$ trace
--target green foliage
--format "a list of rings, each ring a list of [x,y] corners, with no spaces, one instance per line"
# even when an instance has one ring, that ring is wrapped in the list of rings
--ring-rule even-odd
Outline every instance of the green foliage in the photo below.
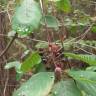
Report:
[[[18,90],[14,92],[12,96],[47,96],[49,93],[54,83],[54,74],[51,72],[40,72],[40,73],[33,75],[28,81],[21,85],[22,86],[18,89],[16,89]]]
[[[8,69],[15,68],[16,74],[16,80],[20,80],[22,78],[23,74],[23,72],[21,70],[21,63],[18,61],[12,61],[14,62],[10,62],[5,65],[5,69]]]
[[[60,62],[61,66],[63,64],[66,63],[65,58],[62,57],[62,49],[63,45],[61,41],[59,40],[56,42],[46,42],[47,41],[42,42],[38,42],[35,48],[39,49],[40,48],[46,48],[44,52],[46,52],[41,58],[38,52],[36,51],[29,54],[31,52],[27,49],[28,48],[22,44],[24,43],[19,42],[19,40],[15,40],[17,44],[23,47],[23,50],[27,50],[21,56],[26,58],[22,64],[20,62],[16,61],[8,63],[5,65],[5,69],[9,69],[14,67],[16,71],[16,80],[20,80],[25,73],[29,71],[33,68],[35,67],[36,71],[35,69],[36,74],[33,74],[31,78],[27,81],[27,79],[25,83],[21,84],[21,87],[14,91],[13,96],[95,96],[96,94],[96,65],[96,55],[72,54],[74,53],[64,53],[65,56],[70,57],[74,59],[80,60],[92,66],[85,69],[85,71],[79,70],[80,71],[72,70],[67,70],[67,74],[63,73],[64,72],[66,67],[69,68],[65,64],[64,67],[65,67],[63,70],[63,66],[60,70],[55,70],[54,66],[58,69],[60,68],[57,68]],[[67,33],[72,32],[77,32],[74,34],[78,33],[82,35],[80,32],[84,32],[84,30],[86,34],[82,33],[85,35],[87,34],[85,30],[96,21],[92,19],[95,19],[96,17],[91,18],[91,16],[85,13],[88,13],[83,11],[85,10],[77,9],[77,7],[74,3],[80,2],[80,0],[78,2],[78,0],[74,2],[73,1],[69,0],[40,0],[43,1],[37,0],[15,0],[16,6],[15,14],[13,15],[12,22],[12,26],[13,32],[8,33],[8,37],[13,37],[16,32],[20,35],[22,35],[26,36],[35,31],[39,28],[40,23],[45,26],[48,32],[52,29],[58,30],[58,32],[59,33],[54,34],[53,33],[54,37],[60,34],[60,35],[66,35],[66,38],[67,37]],[[95,40],[91,41],[80,40],[78,44],[78,42],[74,43],[76,39],[70,40],[70,38],[67,38],[69,40],[64,40],[64,51],[72,50],[72,48],[79,45],[81,47],[86,45],[92,48],[96,45],[96,41]],[[55,82],[55,85],[53,86],[56,74],[60,78],[60,74],[61,76],[61,81]],[[95,33],[96,31],[96,26],[95,25],[89,30]],[[47,67],[53,67],[50,69],[56,72],[51,72],[46,72]],[[2,4],[4,7],[6,4],[5,0],[1,0],[0,5]],[[8,15],[10,15],[9,9],[10,9],[11,5],[9,4],[10,6],[7,6]],[[35,41],[35,39],[27,36],[27,40],[31,39]],[[41,27],[43,28],[38,31],[40,31],[45,30],[44,26]],[[42,60],[46,62],[47,61],[46,65],[41,62]],[[84,2],[88,4],[88,0],[83,0]],[[58,51],[59,47],[58,47],[60,44],[61,50]],[[34,38],[37,34],[32,34]],[[56,51],[52,52],[52,51],[56,49],[58,49]],[[2,7],[4,10],[5,13],[7,11]],[[40,32],[39,35],[43,36]],[[52,38],[53,41],[56,41],[54,40],[56,39]],[[41,9],[39,5],[39,4],[41,4]],[[55,43],[59,45],[55,46]],[[12,8],[12,10],[14,5],[13,3]],[[66,12],[64,13],[62,15],[62,12]],[[64,14],[66,13],[71,13],[69,14]],[[61,69],[63,72],[61,74]],[[63,78],[63,74],[64,76],[66,78]],[[14,0],[10,1],[12,2],[13,1],[14,3]],[[60,31],[57,29],[59,29],[60,26]],[[41,40],[38,40],[35,42],[39,41]],[[51,43],[53,44],[51,47]],[[38,38],[39,36],[36,36]],[[49,49],[49,51],[46,50]],[[54,15],[56,16],[51,16]],[[22,37],[24,36],[19,36]],[[65,62],[62,61],[64,60]],[[63,33],[64,30],[64,34]]]
[[[81,71],[69,70],[68,69],[68,74],[76,80],[79,80],[88,82],[92,83],[96,83],[95,79],[96,81],[96,78],[94,77],[96,74],[96,72],[88,71],[87,70],[85,71],[79,70]],[[92,80],[91,81],[91,79],[92,79]]]
[[[80,40],[80,43],[79,44],[83,45],[80,47],[88,46],[92,47],[92,45],[94,49],[96,46],[96,41],[94,40],[89,41],[91,40]]]
[[[69,73],[68,74],[77,81],[76,82],[76,83],[78,87],[81,91],[83,91],[87,94],[91,96],[95,96],[96,92],[95,88],[96,90],[96,72],[86,71],[75,71],[71,70],[67,72]]]
[[[48,42],[38,42],[35,47],[38,49],[41,48],[48,48]]]
[[[61,81],[56,84],[53,88],[52,92],[53,96],[82,96],[82,95],[80,91],[75,84],[74,80],[67,80],[65,81]]]
[[[36,67],[36,72],[46,72],[46,68],[45,67],[43,62],[43,64],[41,63],[37,66]]]
[[[28,34],[33,32],[34,30],[38,28],[40,22],[41,16],[42,18],[40,7],[38,3],[33,0],[24,0],[21,4],[21,5],[16,8],[16,11],[13,17],[12,22],[12,26],[13,30],[14,30],[20,34],[21,35],[28,35]]]
[[[23,0],[15,0],[15,2],[17,6],[21,4]]]
[[[15,62],[10,62],[5,65],[5,69],[8,69],[15,68],[15,69],[17,73],[22,73],[20,72],[21,64],[19,61],[13,61]]]
[[[22,80],[21,79],[23,76],[24,75],[23,72],[21,73],[17,73],[16,76],[16,81]]]
[[[89,66],[91,67],[87,67],[86,70],[89,71],[95,71],[96,73],[96,66]]]
[[[92,32],[96,33],[96,25],[94,26],[93,26],[91,30],[92,30]]]
[[[47,27],[58,29],[59,26],[59,22],[55,17],[50,15],[46,15],[45,18],[44,16],[41,23],[44,25],[47,24]]]
[[[1,7],[0,11],[1,9],[4,10],[5,9],[8,2],[8,0],[0,0],[0,9]]]
[[[80,60],[89,64],[90,65],[96,65],[96,55],[86,55],[80,54],[68,53],[64,53],[64,55],[75,59]]]
[[[70,0],[60,0],[56,2],[56,4],[58,9],[68,13],[69,12],[71,11],[71,5]]]
[[[75,15],[71,16],[65,16],[64,19],[64,25],[66,26],[70,33],[74,34],[69,36],[75,36],[76,34],[76,32],[84,32],[84,29],[87,25],[88,27],[90,23],[91,25],[90,20],[90,16],[83,11],[82,11],[78,9],[74,10],[73,14]]]
[[[39,64],[40,64],[41,60],[41,59],[40,55],[36,52],[34,52],[30,54],[31,55],[27,57],[26,60],[22,63],[21,68],[22,71],[25,72],[29,71],[30,69]]]

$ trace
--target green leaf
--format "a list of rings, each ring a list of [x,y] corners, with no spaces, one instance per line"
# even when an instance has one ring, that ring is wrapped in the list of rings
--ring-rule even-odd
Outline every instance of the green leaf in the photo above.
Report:
[[[32,76],[28,81],[21,85],[22,86],[18,89],[16,89],[18,90],[14,92],[12,96],[47,96],[49,93],[54,83],[54,74],[51,72],[41,72],[37,74]]]
[[[21,67],[21,63],[18,61],[13,61],[15,62],[10,62],[5,65],[5,69],[15,68],[15,69],[17,73],[21,73],[20,69]]]
[[[36,1],[32,0],[23,0],[21,5],[16,8],[16,11],[13,17],[12,22],[12,26],[13,30],[14,30],[20,34],[21,35],[27,35],[33,31],[38,28],[40,22],[41,16],[42,18],[40,6],[39,5]]]
[[[94,26],[93,26],[91,30],[92,30],[92,32],[96,33],[96,25]]]
[[[75,84],[74,80],[68,80],[64,81],[61,81],[57,83],[54,87],[52,91],[53,96],[82,96],[80,91]]]
[[[48,0],[54,2],[60,1],[61,0]]]
[[[0,8],[1,10],[0,11],[5,9],[7,7],[8,1],[9,0],[0,0]]]
[[[71,11],[71,5],[70,0],[59,0],[61,1],[57,1],[56,4],[58,9],[68,13],[69,12]]]
[[[35,47],[38,49],[41,48],[48,48],[48,42],[38,42]]]
[[[87,67],[86,70],[89,71],[95,71],[96,73],[96,66],[89,66],[91,67]]]
[[[24,73],[17,73],[16,76],[16,81],[18,81],[22,78],[23,74]]]
[[[16,7],[17,6],[21,4],[23,0],[15,0]]]
[[[96,72],[89,71],[85,70],[87,71],[83,71],[79,70],[81,71],[70,70],[69,69],[68,74],[76,80],[86,81],[87,83],[87,81],[92,83],[96,83],[96,78],[93,77],[96,75]],[[92,79],[92,80],[91,81],[91,79]]]
[[[80,60],[89,64],[90,65],[96,65],[96,55],[86,55],[80,54],[68,53],[64,53],[64,55],[75,59]]]
[[[70,70],[72,71],[68,71],[68,74],[76,80],[76,83],[78,87],[81,91],[83,91],[87,94],[91,96],[96,96],[96,72],[88,71],[76,71]]]
[[[40,63],[37,67],[36,65],[36,72],[46,72],[46,69],[44,64]]]
[[[46,22],[47,26],[48,27],[58,29],[59,25],[59,22],[56,18],[56,17],[50,15],[46,15],[45,18],[44,16],[41,22],[44,26]]]
[[[22,64],[21,66],[21,70],[24,72],[27,72],[28,71],[36,65],[40,64],[41,60],[41,59],[40,55],[36,52],[31,53],[33,54],[29,54],[31,55],[27,58],[26,59]]]

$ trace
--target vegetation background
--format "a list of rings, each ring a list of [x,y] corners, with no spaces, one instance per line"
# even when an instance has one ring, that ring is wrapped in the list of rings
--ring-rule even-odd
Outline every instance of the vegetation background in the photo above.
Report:
[[[20,92],[17,91],[18,92],[13,94],[13,93],[15,89],[18,89],[22,83],[23,82],[27,81],[31,77],[33,73],[35,74],[36,73],[42,72],[41,69],[43,70],[45,73],[50,71],[55,73],[55,78],[58,81],[60,79],[61,80],[61,77],[69,80],[70,75],[73,79],[78,81],[76,76],[81,74],[81,71],[80,71],[80,74],[79,74],[79,72],[76,73],[72,71],[73,73],[69,72],[69,75],[65,75],[66,72],[65,72],[66,69],[72,69],[76,68],[77,69],[84,69],[83,71],[85,72],[83,75],[85,76],[83,79],[87,82],[89,80],[89,77],[88,78],[84,75],[86,73],[87,75],[94,76],[92,77],[92,80],[90,79],[90,82],[96,82],[96,73],[87,73],[84,71],[88,67],[91,66],[91,68],[88,68],[93,70],[94,69],[95,70],[96,67],[92,67],[93,65],[96,65],[96,0],[28,0],[27,2],[26,0],[0,0],[0,96],[12,96],[12,94],[13,94],[13,96],[19,96],[19,95],[16,94]],[[79,93],[78,90],[77,91],[75,87],[72,87],[73,86],[75,85],[72,83],[73,81],[70,82],[67,82],[69,84],[69,86],[71,89],[68,89],[71,90],[73,88],[72,92],[66,93],[70,95],[64,95],[63,91],[66,91],[65,94],[68,90],[64,90],[64,87],[59,90],[58,88],[57,89],[60,91],[57,91],[57,95],[56,94],[54,95],[52,94],[51,95],[48,95],[50,93],[50,90],[46,92],[40,91],[39,89],[36,92],[41,92],[43,94],[42,96],[81,96],[80,94],[82,93],[83,95],[82,96],[95,96],[96,93],[94,90],[96,87],[93,88],[93,89],[90,89],[92,87],[92,85],[88,87],[86,84],[85,89],[82,89],[84,92]],[[48,78],[42,78],[49,82],[46,83],[51,84],[48,88],[45,86],[47,89],[51,89],[52,85],[51,83],[54,82]],[[34,95],[35,93],[33,95],[30,93],[32,95],[24,95],[21,94],[20,96],[41,96],[40,94],[39,95]],[[59,57],[54,56],[54,54],[57,55],[57,53],[61,56]],[[40,66],[41,62],[43,63],[43,67],[42,68]],[[88,93],[88,90],[90,90],[93,91],[92,93],[89,91],[89,93]],[[74,95],[73,93],[76,91],[77,93]],[[24,66],[21,66],[21,63],[23,63]],[[79,80],[83,81],[78,76]],[[67,88],[65,83],[65,89]],[[74,85],[70,86],[71,83]],[[87,91],[87,89],[86,86],[89,88]],[[57,50],[60,49],[58,53]],[[20,68],[19,68],[21,66],[21,70],[19,70]],[[62,71],[65,71],[61,73],[61,69]],[[41,77],[43,77],[43,75],[40,75]],[[21,72],[21,70],[22,70],[24,73]],[[63,77],[61,76],[62,73]],[[95,78],[95,81],[94,80],[93,78]],[[62,54],[63,54],[63,57],[62,57]],[[60,59],[57,59],[57,57]],[[37,67],[37,65],[40,67]],[[64,65],[61,67],[61,65]],[[59,69],[57,68],[59,66]],[[87,78],[88,80],[85,80]],[[55,91],[52,92],[54,93]],[[33,53],[31,54],[31,52]],[[64,55],[64,53],[66,54]],[[30,56],[30,54],[32,55]],[[71,59],[69,57],[71,57]],[[75,61],[74,59],[76,59]],[[57,63],[59,63],[59,65]],[[88,63],[88,65],[86,63]],[[35,68],[33,66],[35,66]],[[18,72],[18,70],[20,71]],[[20,75],[19,73],[21,73]],[[24,75],[22,76],[22,74]],[[48,75],[49,76],[48,74],[45,77]],[[41,78],[40,80],[42,80]],[[44,88],[43,86],[42,88]],[[26,2],[26,3],[23,2]],[[38,78],[36,77],[38,79],[39,77]],[[25,93],[26,93],[26,90]],[[90,94],[90,95],[87,94]]]

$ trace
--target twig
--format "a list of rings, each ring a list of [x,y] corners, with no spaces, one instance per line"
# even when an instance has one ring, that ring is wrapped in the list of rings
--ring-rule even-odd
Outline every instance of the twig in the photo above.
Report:
[[[77,44],[78,44],[89,47],[95,49],[96,49],[96,47],[90,45],[79,43],[81,42],[73,42]]]
[[[16,39],[24,40],[22,39],[30,40],[36,42],[42,42],[49,43],[46,41],[37,39],[33,39],[28,37],[22,38],[18,37]],[[4,34],[0,34],[0,38],[5,37],[5,38],[9,38],[10,40],[10,37],[15,37],[13,36],[9,36]]]
[[[91,29],[94,24],[92,24],[85,32],[82,36],[81,34],[81,39],[76,42],[78,42],[83,39],[84,39],[87,34]]]
[[[82,48],[76,46],[77,48],[85,52],[86,53],[90,54],[91,55],[96,55],[92,53],[87,51]]]
[[[10,3],[8,3],[7,6],[7,10],[6,11],[10,22],[11,24],[11,17],[9,13],[9,9],[8,11]]]
[[[6,91],[9,78],[9,77],[8,75],[5,83],[4,92],[3,91],[4,96],[6,96]]]
[[[0,34],[0,37],[9,37],[9,36],[4,34]]]
[[[17,36],[17,31],[14,36],[11,41],[10,41],[6,47],[2,52],[0,55],[0,58],[6,53],[11,46],[14,41],[15,40]]]
[[[91,29],[94,24],[93,24],[90,26],[89,27],[84,33],[77,37],[70,40],[71,41],[65,42],[65,44],[68,43],[72,42],[80,38],[82,38],[76,42],[78,42],[82,39],[84,39],[84,38]]]
[[[42,42],[49,43],[47,41],[39,40],[38,39],[26,38],[27,40],[31,40],[35,42]],[[21,39],[22,39],[22,38],[21,37]]]

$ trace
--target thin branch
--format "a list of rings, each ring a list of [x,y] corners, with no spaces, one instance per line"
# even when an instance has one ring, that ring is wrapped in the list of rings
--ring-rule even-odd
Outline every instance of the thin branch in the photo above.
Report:
[[[8,11],[10,3],[8,3],[7,6],[7,10],[6,11],[10,22],[11,24],[11,17],[9,13],[9,9]]]
[[[4,37],[7,38],[11,37],[13,36],[9,36],[5,34],[0,34],[0,38]]]
[[[73,42],[77,44],[78,44],[89,47],[95,49],[96,49],[96,47],[94,46],[89,45],[80,43],[81,42]]]
[[[84,33],[77,37],[70,40],[71,41],[65,42],[65,44],[68,43],[72,42],[78,39],[80,40],[77,41],[78,42],[82,39],[86,38],[85,37],[91,29],[94,24],[90,25],[89,27]],[[78,38],[82,38],[80,39]]]
[[[87,51],[84,49],[76,46],[77,48],[85,52],[86,53],[90,54],[91,55],[96,55],[92,53]]]
[[[15,39],[22,39],[20,40],[24,39],[29,40],[36,42],[43,42],[47,43],[49,42],[37,39],[33,39],[28,37],[22,38],[18,37]],[[13,37],[15,36],[9,36],[4,34],[0,34],[1,39],[3,37],[8,38]]]
[[[78,42],[83,39],[85,38],[85,37],[88,33],[88,31],[89,33],[94,24],[92,24],[85,32],[82,36],[81,34],[81,39],[76,42]]]
[[[38,39],[26,38],[27,40],[31,40],[35,42],[42,42],[49,43],[47,41],[39,40]],[[22,39],[22,38],[21,37],[21,39]]]
[[[4,92],[3,91],[4,96],[6,96],[6,91],[9,78],[9,75],[8,75],[5,83]]]
[[[13,37],[6,47],[2,52],[0,55],[0,58],[7,52],[13,43],[16,38],[18,34],[16,32],[14,36],[15,37]]]

